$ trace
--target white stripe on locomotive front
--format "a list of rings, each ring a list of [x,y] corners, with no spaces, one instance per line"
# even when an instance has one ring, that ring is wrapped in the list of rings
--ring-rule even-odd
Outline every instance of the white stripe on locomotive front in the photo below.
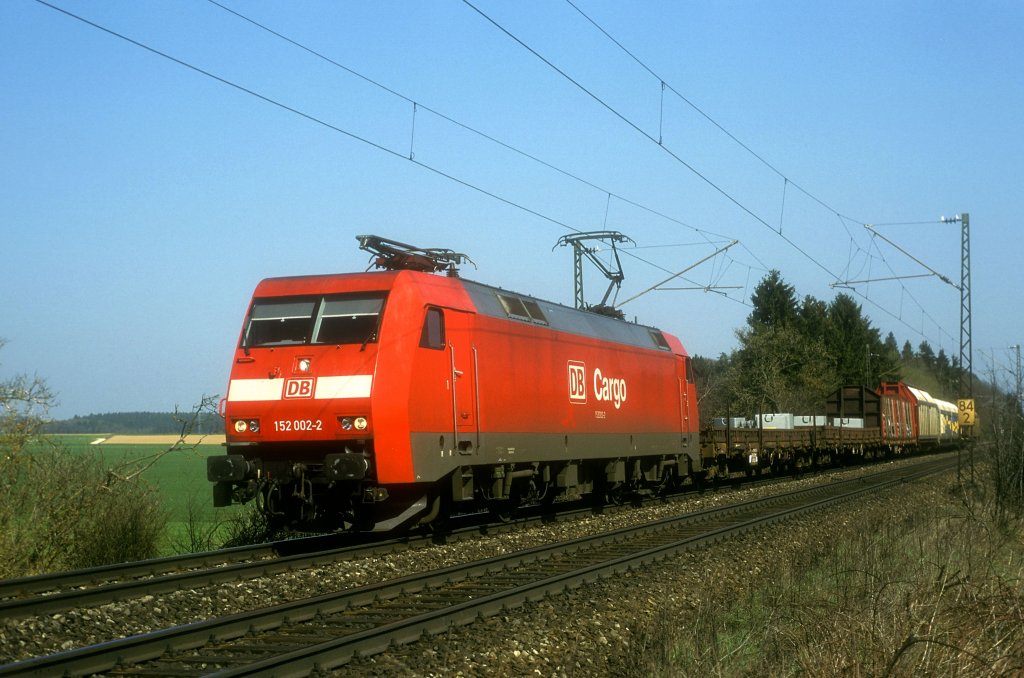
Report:
[[[365,398],[370,396],[372,383],[372,375],[348,375],[344,376],[325,376],[317,378],[314,399],[359,398]]]
[[[317,378],[314,395],[315,399],[364,398],[370,396],[373,375],[345,375],[343,376],[326,376]],[[232,402],[274,401],[282,399],[284,379],[277,378],[273,379],[230,379],[227,399]]]

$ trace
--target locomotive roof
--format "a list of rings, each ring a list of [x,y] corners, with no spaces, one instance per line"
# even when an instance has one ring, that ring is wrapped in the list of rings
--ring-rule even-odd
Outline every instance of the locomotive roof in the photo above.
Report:
[[[403,279],[434,283],[433,288],[443,280],[454,287],[462,287],[472,302],[477,312],[484,315],[516,321],[582,336],[650,349],[670,351],[683,355],[688,355],[678,339],[653,327],[567,306],[535,297],[465,279],[415,271],[375,271],[369,272],[268,278],[260,282],[254,296],[302,295],[359,290],[389,289]]]
[[[549,327],[558,331],[641,347],[666,350],[674,350],[683,355],[687,355],[680,344],[670,345],[675,338],[655,328],[571,307],[469,280],[463,280],[463,285],[476,307],[478,313],[494,317],[507,318]],[[509,299],[524,302],[525,314],[515,312],[516,306],[509,310]],[[540,317],[534,317],[537,309],[541,312]],[[657,340],[662,337],[663,344]]]

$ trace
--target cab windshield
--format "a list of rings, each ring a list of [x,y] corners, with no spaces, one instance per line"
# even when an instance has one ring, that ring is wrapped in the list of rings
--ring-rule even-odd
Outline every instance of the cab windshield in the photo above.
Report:
[[[259,298],[254,300],[242,339],[242,348],[270,346],[313,344],[364,344],[376,341],[380,318],[386,295],[382,293],[360,293],[340,295]]]

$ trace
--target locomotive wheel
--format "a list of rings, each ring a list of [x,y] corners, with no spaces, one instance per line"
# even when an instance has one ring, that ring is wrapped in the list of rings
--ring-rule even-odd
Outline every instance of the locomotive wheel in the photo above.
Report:
[[[436,535],[446,534],[449,531],[452,512],[452,503],[449,495],[442,494],[435,499],[438,504],[436,515],[427,523],[427,527]]]
[[[342,514],[341,531],[346,532],[360,532],[372,530],[374,525],[373,516],[366,512],[362,511],[347,512]]]
[[[489,511],[493,518],[502,523],[508,523],[513,521],[516,512],[520,505],[518,502],[511,499],[506,500],[500,500],[492,501],[488,506]]]
[[[507,499],[491,499],[488,503],[488,509],[490,513],[497,521],[505,523],[511,522],[515,517],[516,512],[522,504],[522,494],[520,485],[517,481],[512,486]]]
[[[705,492],[707,484],[707,471],[700,471],[692,474],[694,487],[699,495],[703,495]],[[714,483],[714,479],[712,477],[712,483]]]
[[[675,468],[670,467],[664,471],[655,489],[656,496],[663,497],[678,490],[681,486],[682,482]]]
[[[627,487],[625,483],[614,483],[612,487],[606,492],[606,499],[608,503],[617,506],[621,506],[626,503],[628,496]]]

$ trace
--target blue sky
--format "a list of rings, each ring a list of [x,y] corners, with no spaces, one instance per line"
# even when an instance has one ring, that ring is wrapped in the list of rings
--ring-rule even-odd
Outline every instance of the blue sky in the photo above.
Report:
[[[54,0],[53,4],[236,85],[226,84],[31,0],[6,0],[0,6],[0,242],[4,253],[0,276],[0,377],[38,373],[59,393],[58,417],[109,411],[187,409],[204,395],[224,393],[231,356],[252,287],[263,277],[364,270],[368,259],[354,239],[364,233],[465,252],[478,264],[465,277],[566,303],[572,303],[572,253],[554,242],[574,230],[619,229],[639,245],[624,253],[623,301],[736,239],[741,243],[670,286],[719,286],[720,291],[653,291],[622,307],[627,315],[677,334],[692,353],[713,356],[733,349],[754,285],[773,267],[802,294],[830,300],[835,282],[927,273],[862,225],[916,222],[877,230],[944,275],[959,281],[961,231],[938,217],[970,212],[975,372],[1006,371],[1009,345],[1023,341],[1019,174],[1024,160],[1023,4],[1016,2],[611,2],[587,0],[536,2],[233,2],[223,5],[387,88],[389,92],[206,1],[100,2]],[[855,297],[882,332],[959,355],[959,292],[933,277],[856,285]],[[597,302],[606,284],[590,269],[586,272],[587,300]],[[609,40],[581,12],[636,56],[640,64]]]

